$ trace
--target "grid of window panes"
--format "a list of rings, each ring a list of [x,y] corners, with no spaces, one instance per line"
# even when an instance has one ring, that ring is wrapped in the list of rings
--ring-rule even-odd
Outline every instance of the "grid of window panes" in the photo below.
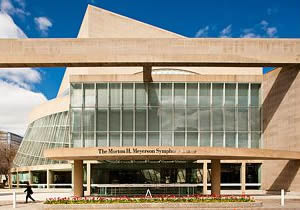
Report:
[[[261,127],[260,96],[260,84],[242,83],[171,83],[164,82],[160,83],[94,83],[90,84],[84,83],[71,83],[71,147],[116,146],[199,146],[260,148]]]
[[[44,149],[47,149],[61,147],[69,147],[69,116],[68,111],[46,116],[35,121],[30,124],[28,128],[14,160],[14,164],[17,166],[24,166],[41,165],[48,164],[63,163],[67,161],[56,161],[44,158],[43,153]]]

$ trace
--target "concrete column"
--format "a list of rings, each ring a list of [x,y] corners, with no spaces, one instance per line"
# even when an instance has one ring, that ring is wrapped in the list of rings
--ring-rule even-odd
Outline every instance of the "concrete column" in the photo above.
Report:
[[[83,196],[83,160],[74,160],[74,196],[81,197]]]
[[[74,163],[71,165],[72,169],[71,175],[72,181],[71,179],[72,186],[73,191],[74,189]]]
[[[87,162],[87,190],[86,192],[89,197],[91,194],[91,163],[89,162]]]
[[[19,188],[19,174],[17,170],[16,177],[16,188]]]
[[[152,66],[148,65],[144,65],[146,66],[143,66],[143,81],[146,82],[151,82],[153,81],[152,76]]]
[[[28,181],[31,186],[32,184],[32,182],[33,176],[31,171],[28,171],[29,177],[28,176],[29,180]]]
[[[207,184],[208,174],[207,165],[207,161],[204,161],[203,164],[203,193],[204,195],[207,194]]]
[[[220,185],[221,181],[221,165],[220,160],[211,160],[211,194],[214,195],[220,195],[220,191],[221,187]]]
[[[246,190],[246,163],[244,160],[241,165],[240,174],[241,189],[241,193],[244,194],[245,194]]]
[[[10,172],[8,176],[8,183],[9,189],[12,189],[12,173]]]
[[[52,171],[48,169],[47,170],[47,189],[50,189],[51,185],[50,187],[50,184],[53,184],[53,177],[54,179],[53,175],[53,171]]]

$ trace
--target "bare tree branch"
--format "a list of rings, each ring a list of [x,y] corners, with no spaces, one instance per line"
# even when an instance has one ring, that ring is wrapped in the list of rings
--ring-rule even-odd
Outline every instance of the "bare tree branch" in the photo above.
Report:
[[[6,181],[8,181],[8,176],[9,178],[10,171],[13,166],[13,161],[15,156],[17,152],[18,147],[14,145],[10,144],[8,144],[0,142],[0,175],[4,175],[6,177]]]

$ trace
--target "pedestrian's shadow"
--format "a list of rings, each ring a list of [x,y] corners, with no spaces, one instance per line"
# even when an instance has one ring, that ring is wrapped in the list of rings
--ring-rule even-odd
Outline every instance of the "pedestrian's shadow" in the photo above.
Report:
[[[27,201],[29,202],[27,203],[25,201],[23,202],[24,201],[20,202],[17,203],[25,204],[30,204],[39,203],[43,203],[43,201],[36,200],[35,202],[31,201]]]

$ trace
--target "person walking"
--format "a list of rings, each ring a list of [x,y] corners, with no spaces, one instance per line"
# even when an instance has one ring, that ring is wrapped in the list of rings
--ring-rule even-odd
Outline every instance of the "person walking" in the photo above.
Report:
[[[27,183],[26,190],[25,189],[24,194],[26,191],[26,203],[28,203],[28,198],[30,198],[34,203],[35,201],[31,196],[33,193],[32,189],[29,183]]]

